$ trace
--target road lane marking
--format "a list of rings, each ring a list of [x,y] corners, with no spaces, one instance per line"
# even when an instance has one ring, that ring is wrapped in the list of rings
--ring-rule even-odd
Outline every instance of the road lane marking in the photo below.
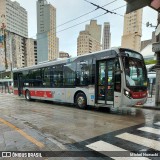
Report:
[[[160,142],[155,140],[150,139],[135,135],[128,133],[125,133],[118,135],[115,137],[121,138],[121,139],[129,141],[137,144],[151,148],[155,150],[156,150],[160,151]]]
[[[116,146],[106,142],[102,141],[99,141],[92,143],[88,145],[85,146],[93,150],[100,152],[102,152],[102,154],[103,154],[110,157],[111,158],[117,160],[129,160],[127,159],[134,160],[150,160],[149,158],[143,157],[113,157],[108,155],[113,154],[110,152],[129,152],[129,156],[130,155],[133,153],[129,151]],[[107,152],[108,150],[108,154]]]
[[[23,131],[12,124],[8,122],[1,118],[0,117],[0,122],[1,122],[10,127],[11,128],[12,128],[22,135],[24,137],[30,141],[31,142],[38,146],[38,147],[43,148],[44,146],[44,144],[38,141]]]
[[[160,129],[156,129],[151,127],[140,127],[142,128],[138,128],[138,130],[145,131],[146,132],[153,133],[159,135],[160,135]]]
[[[156,123],[153,124],[156,125],[160,126],[160,122],[156,122]]]

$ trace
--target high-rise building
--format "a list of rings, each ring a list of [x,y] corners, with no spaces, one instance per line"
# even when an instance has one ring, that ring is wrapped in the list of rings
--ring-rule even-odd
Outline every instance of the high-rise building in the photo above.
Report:
[[[109,22],[105,22],[104,24],[103,31],[102,44],[102,49],[104,50],[105,49],[109,49],[111,46],[111,38],[110,27],[110,23]]]
[[[38,62],[44,62],[42,61],[52,60],[58,58],[59,54],[59,41],[57,37],[56,36],[56,8],[54,7],[45,0],[38,0],[37,3],[37,57]]]
[[[0,21],[1,21],[3,20],[7,30],[23,37],[28,37],[28,23],[27,12],[23,7],[22,8],[18,2],[9,0],[0,0]],[[0,22],[1,24],[2,22]]]
[[[26,49],[27,57],[26,55],[27,59],[27,66],[30,66],[38,64],[37,63],[37,41],[35,39],[29,38],[26,40]]]
[[[0,45],[0,70],[9,70],[16,67],[17,68],[26,66],[26,49],[25,42],[28,36],[28,23],[27,12],[23,7],[22,8],[18,2],[9,0],[0,0],[0,29],[1,27],[0,34],[0,40],[1,38]],[[4,40],[4,36],[6,37]]]
[[[85,31],[88,31],[91,36],[96,40],[100,42],[101,42],[101,25],[99,25],[97,24],[97,20],[91,20],[89,25],[86,25],[85,27]]]
[[[86,31],[81,31],[79,34],[78,38],[77,39],[77,55],[81,55],[85,54],[90,53],[101,50],[101,25],[97,25],[97,21],[95,20],[91,20],[90,25],[86,25],[85,30]]]
[[[141,48],[141,44],[142,28],[142,15],[143,9],[139,9],[139,10],[132,12],[128,14],[125,14],[124,21],[124,28],[123,32],[122,41],[121,47],[129,48],[135,50],[139,52]]]
[[[8,59],[7,58],[8,66],[10,65],[11,62],[11,67],[12,68],[19,68],[26,67],[27,65],[27,59],[26,46],[26,42],[27,38],[17,35],[13,33],[9,32],[6,40],[7,49],[6,54],[7,52],[7,57],[11,56],[12,57]],[[9,68],[11,68],[9,67],[7,67]],[[10,60],[11,58],[11,61]]]
[[[78,56],[81,55],[85,54],[90,53],[101,50],[101,46],[100,42],[95,39],[90,35],[88,31],[81,31],[79,34],[77,41],[77,54]]]

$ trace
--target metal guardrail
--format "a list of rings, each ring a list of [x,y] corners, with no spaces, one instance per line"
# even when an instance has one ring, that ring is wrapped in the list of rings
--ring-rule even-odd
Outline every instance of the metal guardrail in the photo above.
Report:
[[[13,93],[13,87],[7,84],[0,84],[0,93]]]
[[[156,85],[152,83],[149,83],[148,90],[148,98],[152,98],[152,96],[156,94],[156,87],[155,89]]]

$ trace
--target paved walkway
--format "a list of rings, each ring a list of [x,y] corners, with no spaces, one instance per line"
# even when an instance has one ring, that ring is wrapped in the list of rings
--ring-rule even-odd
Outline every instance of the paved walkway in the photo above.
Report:
[[[156,104],[155,101],[155,96],[151,96],[153,97],[149,97],[147,100],[147,101],[143,106],[143,108],[150,109],[155,109],[160,110],[160,104]]]
[[[152,97],[148,97],[147,101],[142,107],[142,108],[151,109],[160,110],[160,104],[156,104],[155,101],[155,96],[153,95]],[[0,93],[1,94],[13,95],[13,93]]]

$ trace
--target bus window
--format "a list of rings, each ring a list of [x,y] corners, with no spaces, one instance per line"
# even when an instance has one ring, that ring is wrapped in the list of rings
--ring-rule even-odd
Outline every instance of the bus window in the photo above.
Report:
[[[115,63],[115,91],[117,92],[121,92],[121,73],[120,64],[118,60],[118,58]]]
[[[146,76],[147,77],[146,73],[145,68],[142,63],[142,61],[138,61],[137,59],[125,57],[125,65],[124,63],[126,78],[126,82],[127,86],[147,86],[147,80]]]
[[[94,59],[93,64],[91,63],[90,67],[91,67],[90,80],[90,84],[94,85],[95,83],[95,76],[96,64],[95,65],[96,61]]]
[[[13,76],[14,83],[14,87],[18,87],[18,73],[14,73]]]
[[[72,64],[68,64],[64,65],[64,85],[74,86],[75,84],[75,75],[76,71],[75,73],[76,68],[76,64],[74,63],[70,63]]]
[[[81,61],[77,63],[77,77],[75,78],[79,79],[80,83],[79,85],[88,85],[89,81],[89,73],[90,73],[88,61]]]
[[[24,86],[29,87],[27,86],[37,87],[42,86],[42,82],[41,69],[35,69],[33,70],[27,71],[23,71],[23,74]]]
[[[51,86],[54,87],[62,87],[63,85],[63,65],[59,65],[55,66],[52,66],[51,69]]]
[[[48,87],[50,87],[50,67],[46,68],[44,68],[43,71],[43,86]]]

